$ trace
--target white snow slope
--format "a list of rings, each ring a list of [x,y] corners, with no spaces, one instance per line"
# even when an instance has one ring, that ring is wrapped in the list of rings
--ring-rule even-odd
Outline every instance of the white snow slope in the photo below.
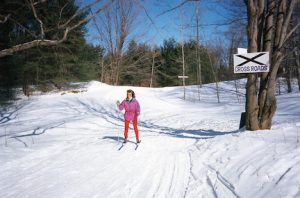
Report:
[[[87,92],[75,94],[70,93],[63,95],[59,93],[32,97],[18,102],[0,116],[0,198],[11,198],[44,197],[48,198],[135,197],[270,197],[300,197],[300,93],[285,94],[278,97],[278,109],[274,118],[272,130],[251,132],[251,131],[238,130],[240,114],[244,109],[244,99],[241,95],[238,103],[233,82],[220,82],[221,94],[220,92],[221,103],[217,103],[214,84],[205,85],[201,90],[201,99],[199,103],[196,86],[187,86],[187,101],[182,100],[182,87],[156,88],[133,88],[141,105],[142,110],[139,120],[139,128],[142,142],[136,151],[134,132],[131,127],[129,134],[130,141],[122,148],[123,124],[123,113],[116,109],[115,101],[124,99],[128,87],[122,86],[118,87],[110,86],[93,81],[88,84]]]

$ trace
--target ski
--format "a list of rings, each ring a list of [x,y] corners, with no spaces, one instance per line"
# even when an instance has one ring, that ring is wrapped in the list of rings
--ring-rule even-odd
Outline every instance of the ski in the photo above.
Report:
[[[141,139],[139,143],[136,143],[135,151],[136,150],[137,150],[141,142]]]
[[[123,148],[126,143],[127,142],[122,142],[122,145],[117,149],[120,150]]]
[[[135,150],[137,150],[139,146],[139,145],[141,142],[141,141],[138,143],[135,143],[131,141],[127,141],[127,142],[131,142],[131,143],[135,144]],[[119,151],[124,147],[126,143],[123,142],[122,144],[118,149]]]

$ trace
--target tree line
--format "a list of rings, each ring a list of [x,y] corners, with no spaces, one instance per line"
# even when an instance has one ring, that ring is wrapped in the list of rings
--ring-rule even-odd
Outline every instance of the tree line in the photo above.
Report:
[[[98,80],[105,83],[116,85],[127,85],[151,87],[171,86],[182,85],[177,76],[182,74],[182,61],[181,44],[173,38],[166,39],[161,46],[151,46],[146,43],[141,43],[136,39],[131,39],[126,49],[124,44],[129,34],[129,24],[134,15],[132,10],[133,4],[128,1],[118,1],[105,11],[103,15],[105,22],[99,31],[99,35],[108,42],[95,46],[86,42],[85,35],[87,34],[86,23],[79,23],[92,14],[90,9],[79,13],[80,9],[75,1],[65,0],[53,0],[51,1],[6,1],[0,5],[1,20],[0,27],[0,51],[11,50],[20,44],[27,44],[41,37],[52,41],[60,39],[65,33],[65,29],[57,29],[58,25],[67,23],[71,26],[78,26],[72,31],[68,32],[68,40],[54,45],[41,45],[12,53],[0,59],[0,87],[2,96],[11,97],[15,88],[22,87],[24,95],[29,95],[33,89],[48,91],[54,88],[60,89],[67,86],[69,82],[80,81]],[[187,84],[211,83],[217,80],[229,80],[233,78],[232,71],[225,61],[221,60],[220,50],[217,46],[201,45],[195,40],[184,41],[184,49],[186,65],[186,73],[189,77]],[[201,61],[201,74],[200,78],[197,63],[197,55]],[[119,24],[118,28],[115,24]]]

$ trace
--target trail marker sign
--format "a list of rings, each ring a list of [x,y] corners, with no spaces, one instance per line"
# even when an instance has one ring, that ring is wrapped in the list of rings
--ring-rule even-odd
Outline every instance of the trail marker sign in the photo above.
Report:
[[[265,72],[269,72],[269,52],[259,52],[255,53],[239,54],[234,54],[234,73],[252,73]]]
[[[188,76],[178,76],[178,78],[188,78]]]

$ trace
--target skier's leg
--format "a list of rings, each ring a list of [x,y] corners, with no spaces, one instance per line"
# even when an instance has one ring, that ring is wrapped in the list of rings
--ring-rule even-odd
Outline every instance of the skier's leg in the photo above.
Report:
[[[133,122],[134,130],[137,142],[139,142],[139,134],[137,124],[137,119],[133,120]]]
[[[124,139],[127,140],[128,136],[129,123],[131,123],[129,121],[125,120],[124,124],[125,122],[124,135]]]

